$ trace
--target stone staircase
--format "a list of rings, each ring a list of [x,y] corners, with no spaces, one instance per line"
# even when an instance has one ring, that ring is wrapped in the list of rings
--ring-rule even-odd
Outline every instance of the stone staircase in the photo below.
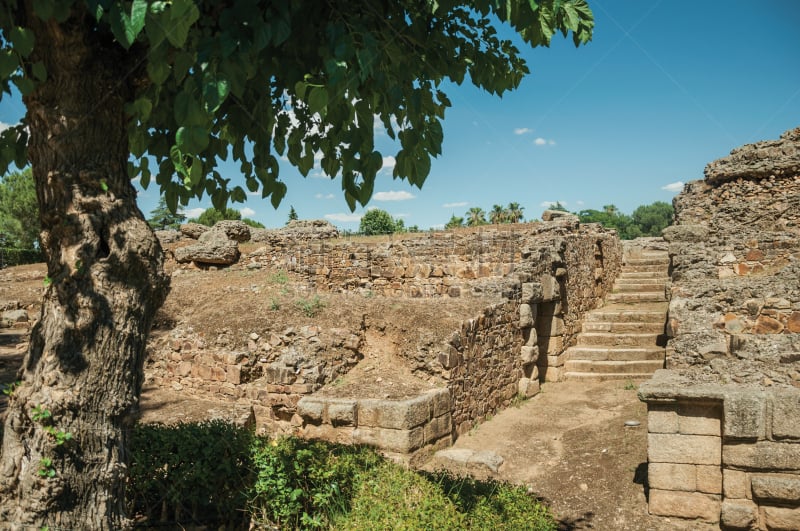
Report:
[[[576,344],[568,349],[565,365],[565,380],[588,379],[597,380],[649,378],[655,370],[663,368],[665,359],[664,330],[668,308],[666,289],[668,278],[669,257],[665,251],[649,251],[634,247],[626,248],[620,275],[615,282],[611,293],[606,296],[604,306],[586,313]]]

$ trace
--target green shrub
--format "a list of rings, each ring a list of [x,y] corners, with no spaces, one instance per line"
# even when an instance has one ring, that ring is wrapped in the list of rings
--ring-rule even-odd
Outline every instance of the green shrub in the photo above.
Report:
[[[330,522],[336,515],[350,511],[350,501],[363,476],[383,462],[383,458],[374,450],[366,447],[338,445],[321,441],[311,441],[295,438],[283,438],[274,440],[258,439],[252,447],[252,462],[256,472],[249,502],[249,511],[255,523],[276,525],[283,529],[317,529],[329,527]]]
[[[253,436],[248,430],[218,420],[172,426],[156,424],[135,426],[130,439],[131,460],[129,480],[127,486],[128,512],[146,525],[168,522],[172,524],[213,522],[222,523],[228,529],[236,529],[245,524],[246,490],[250,480],[249,450]]]

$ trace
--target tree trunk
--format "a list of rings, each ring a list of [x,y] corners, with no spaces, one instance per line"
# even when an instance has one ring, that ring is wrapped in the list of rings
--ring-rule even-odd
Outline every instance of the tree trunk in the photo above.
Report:
[[[76,7],[72,16],[65,24],[28,20],[37,40],[32,61],[44,61],[49,77],[25,98],[30,130],[29,153],[37,189],[48,274],[41,315],[32,330],[30,345],[18,378],[22,381],[9,402],[0,458],[0,522],[12,529],[46,526],[59,529],[119,529],[127,526],[124,503],[128,433],[141,388],[145,342],[155,313],[168,290],[168,277],[163,273],[161,248],[136,204],[136,194],[127,175],[128,145],[124,105],[134,93],[135,65],[116,43],[101,41],[100,33],[91,31],[91,20]]]

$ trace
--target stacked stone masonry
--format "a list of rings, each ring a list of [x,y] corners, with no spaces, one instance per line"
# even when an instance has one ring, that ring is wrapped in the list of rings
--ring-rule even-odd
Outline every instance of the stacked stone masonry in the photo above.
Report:
[[[650,512],[664,516],[700,519],[717,523],[724,529],[800,529],[800,158],[800,128],[774,140],[736,148],[730,156],[707,165],[705,180],[689,183],[674,201],[677,222],[665,231],[672,263],[672,282],[668,324],[667,369],[640,387],[640,398],[648,403],[649,434],[648,443]]]
[[[441,385],[410,400],[369,402],[372,397],[324,398],[324,389],[359,363],[369,322],[351,328],[324,330],[310,326],[252,335],[245,350],[230,349],[223,330],[216,339],[207,339],[184,326],[152,343],[145,376],[154,383],[201,396],[219,396],[252,404],[260,427],[349,441],[373,443],[397,454],[443,444],[510,404],[519,393],[530,397],[539,391],[539,381],[559,379],[565,349],[576,340],[584,313],[598,305],[611,287],[620,269],[621,245],[615,233],[596,225],[581,225],[570,215],[552,222],[430,234],[395,241],[297,240],[271,235],[268,244],[243,257],[234,267],[290,268],[314,291],[345,294],[353,292],[372,297],[390,297],[442,299],[443,306],[453,297],[479,297],[489,301],[481,313],[463,321],[441,344],[398,354]],[[376,408],[392,411],[446,391],[448,412],[440,415],[438,405],[421,424],[399,426],[370,423],[368,411]],[[353,417],[346,423],[339,414]]]

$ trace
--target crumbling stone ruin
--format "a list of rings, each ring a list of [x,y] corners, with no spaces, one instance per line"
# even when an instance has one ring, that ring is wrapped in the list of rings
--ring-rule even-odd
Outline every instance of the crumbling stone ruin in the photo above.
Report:
[[[705,167],[705,180],[688,183],[675,201],[676,223],[665,230],[672,266],[672,285],[668,327],[667,368],[640,387],[639,397],[648,404],[649,511],[655,515],[706,520],[727,529],[800,529],[800,128],[784,133],[780,139],[743,146]]]
[[[295,226],[275,232],[230,267],[248,271],[288,269],[309,291],[332,297],[357,297],[365,302],[366,314],[359,319],[343,318],[335,329],[312,325],[251,332],[244,341],[223,331],[215,336],[180,324],[168,334],[154,335],[145,369],[148,382],[203,396],[220,396],[252,405],[259,427],[345,442],[373,444],[407,461],[421,450],[447,446],[459,435],[511,403],[517,395],[532,396],[539,391],[539,381],[559,379],[564,353],[580,331],[583,314],[599,305],[620,270],[622,247],[615,233],[593,224],[581,225],[569,215],[550,222],[424,234],[386,241],[313,238]],[[410,377],[391,388],[387,385],[366,386],[364,382],[393,376],[368,374],[371,352],[388,349]],[[391,313],[392,301],[403,300],[408,314]],[[405,321],[424,325],[409,334]],[[176,258],[183,255],[179,247],[172,250]],[[288,229],[290,236],[275,235]],[[436,328],[423,326],[436,321]]]

